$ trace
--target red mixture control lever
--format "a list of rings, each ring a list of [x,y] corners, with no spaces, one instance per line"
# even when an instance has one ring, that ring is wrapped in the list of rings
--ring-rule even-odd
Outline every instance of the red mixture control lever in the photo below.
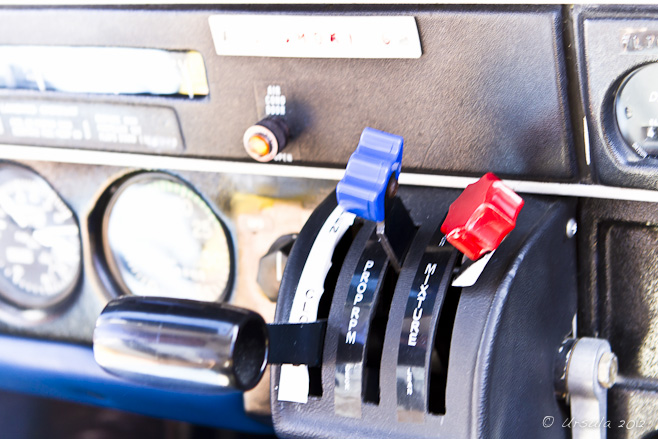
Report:
[[[524,204],[523,199],[507,186],[497,177],[492,173],[487,173],[480,180],[466,187],[462,194],[451,204],[447,216],[442,224],[441,229],[450,243],[472,260],[476,260],[485,254],[496,249],[502,241],[515,227],[517,218]]]

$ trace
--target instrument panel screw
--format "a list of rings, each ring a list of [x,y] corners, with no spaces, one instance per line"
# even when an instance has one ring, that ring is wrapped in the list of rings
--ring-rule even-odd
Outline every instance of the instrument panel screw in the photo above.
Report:
[[[574,237],[576,235],[578,227],[577,222],[574,218],[572,218],[567,222],[566,229],[566,236],[570,239]]]

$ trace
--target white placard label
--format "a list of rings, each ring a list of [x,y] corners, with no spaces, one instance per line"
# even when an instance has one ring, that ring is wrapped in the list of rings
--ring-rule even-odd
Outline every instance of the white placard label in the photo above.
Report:
[[[328,272],[331,267],[333,254],[336,246],[345,233],[354,222],[356,215],[344,211],[341,207],[337,206],[324,223],[313,244],[301,275],[290,312],[289,323],[295,323],[312,322],[317,320],[318,307],[324,290],[324,283]],[[278,394],[278,400],[302,403],[308,402],[309,384],[308,366],[303,365],[295,365],[285,364],[281,366]]]
[[[243,56],[305,58],[358,58],[373,59],[419,58],[422,53],[420,39],[416,22],[414,16],[312,16],[256,14],[222,14],[209,16],[209,24],[217,55],[225,56]]]

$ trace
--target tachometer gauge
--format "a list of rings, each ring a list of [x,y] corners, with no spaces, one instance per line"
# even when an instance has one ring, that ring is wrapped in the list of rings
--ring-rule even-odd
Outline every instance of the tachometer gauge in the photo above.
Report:
[[[81,270],[81,253],[80,230],[76,219],[71,210],[48,183],[35,172],[25,167],[10,163],[0,163],[0,295],[7,301],[22,308],[45,308],[62,300],[75,289]]]
[[[206,301],[221,301],[231,288],[233,264],[232,244],[225,225],[203,198],[185,182],[169,174],[153,172],[143,172],[129,178],[118,187],[108,204],[103,219],[103,234],[105,258],[110,271],[123,293],[144,296],[174,297]]]

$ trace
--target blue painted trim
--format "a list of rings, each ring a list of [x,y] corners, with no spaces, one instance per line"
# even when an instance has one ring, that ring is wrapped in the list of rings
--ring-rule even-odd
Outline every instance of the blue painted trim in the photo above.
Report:
[[[63,343],[20,338],[0,335],[0,388],[13,391],[118,409],[150,416],[183,421],[203,425],[252,433],[273,434],[273,427],[247,417],[244,411],[242,393],[185,393],[136,385],[108,374],[95,363],[91,347]]]

